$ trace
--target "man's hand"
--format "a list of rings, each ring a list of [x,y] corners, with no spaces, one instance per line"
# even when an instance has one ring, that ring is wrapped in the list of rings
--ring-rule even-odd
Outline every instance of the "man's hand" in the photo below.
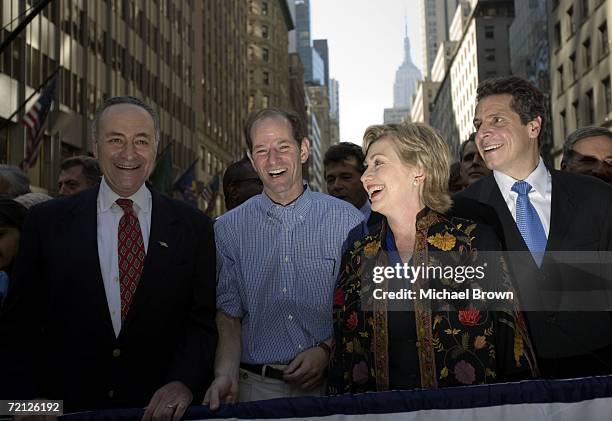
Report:
[[[226,314],[221,311],[217,311],[216,321],[219,334],[219,340],[217,346],[215,360],[215,378],[205,395],[203,404],[209,404],[211,410],[215,410],[219,408],[220,403],[230,403],[237,402],[239,398],[239,386],[238,386],[240,358],[241,354],[241,320]]]
[[[179,381],[173,381],[163,386],[156,391],[148,405],[143,416],[142,421],[147,421],[151,420],[156,421],[167,421],[171,420],[176,421],[180,420],[184,413],[191,403],[193,399],[193,394],[186,385]]]
[[[226,403],[234,403],[238,401],[239,393],[239,386],[238,379],[227,375],[223,375],[215,378],[205,395],[203,402],[204,405],[209,405],[211,411],[218,410],[221,402]]]
[[[297,355],[294,359],[284,371],[284,380],[288,383],[293,384],[305,390],[310,390],[320,385],[323,380],[325,371],[329,362],[329,355],[325,350],[317,346],[315,346]]]

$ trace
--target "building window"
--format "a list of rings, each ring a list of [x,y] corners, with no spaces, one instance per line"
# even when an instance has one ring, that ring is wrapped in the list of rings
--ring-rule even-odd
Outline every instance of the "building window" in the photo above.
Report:
[[[590,13],[589,6],[589,1],[591,0],[580,0],[581,9],[582,21],[585,21],[588,17]]]
[[[489,39],[493,39],[494,37],[494,26],[485,26],[485,38]]]
[[[610,84],[610,78],[609,76],[602,81],[602,85],[604,100],[604,107],[605,115],[607,116],[612,110],[612,96]]]
[[[269,97],[266,95],[265,94],[262,98],[262,108],[265,108],[269,106]]]
[[[254,97],[253,95],[249,95],[248,102],[248,108],[249,112],[253,111],[254,107]]]
[[[262,37],[266,39],[269,37],[269,30],[268,26],[264,25],[262,25],[261,30]]]
[[[269,72],[264,71],[262,81],[263,79],[263,84],[268,85],[270,84],[270,79]]]
[[[561,27],[560,22],[557,22],[554,27],[554,34],[555,48],[558,49],[560,48],[561,44]]]
[[[267,48],[262,48],[262,59],[267,62],[269,61],[269,49]]]
[[[560,117],[559,121],[560,127],[561,137],[565,138],[566,134],[566,115],[565,110],[564,110],[560,112]]]
[[[598,29],[599,31],[601,48],[600,46],[600,58],[603,58],[605,56],[609,53],[609,42],[608,33],[607,22],[604,22]]]
[[[594,100],[593,91],[591,88],[586,94],[587,99],[586,110],[586,116],[585,125],[590,125],[594,123],[595,119],[595,107]]]
[[[559,5],[559,0],[552,0],[552,10],[555,10]]]
[[[569,58],[570,59],[569,64],[570,67],[569,72],[571,79],[572,83],[573,82],[577,80],[577,74],[576,57],[575,53],[572,53]]]
[[[490,61],[495,61],[495,49],[493,48],[488,48],[486,49],[485,50],[485,60]]]
[[[568,38],[574,34],[575,32],[574,13],[573,6],[571,6],[568,10],[567,8],[566,17],[566,21]]]
[[[589,39],[588,37],[582,44],[583,48],[584,68],[584,73],[586,73],[591,67],[592,58],[590,37]]]
[[[572,106],[575,123],[575,128],[577,128],[581,127],[581,121],[579,111],[579,104],[578,100],[577,100],[572,103]]]
[[[248,49],[248,57],[249,59],[253,59],[254,57],[254,48],[253,46],[249,46]]]
[[[558,96],[559,94],[560,96],[564,89],[564,80],[563,69],[563,65],[561,65],[557,68],[558,90]]]
[[[262,15],[268,15],[268,2],[266,1],[262,1],[261,10]]]

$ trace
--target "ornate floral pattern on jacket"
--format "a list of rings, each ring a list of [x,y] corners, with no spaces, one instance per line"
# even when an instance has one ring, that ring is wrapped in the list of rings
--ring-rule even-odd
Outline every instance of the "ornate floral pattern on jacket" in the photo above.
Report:
[[[478,300],[433,301],[416,299],[414,305],[421,384],[422,388],[432,388],[479,384],[532,378],[537,372],[533,351],[522,316],[516,309],[513,301],[508,301],[496,306],[494,311]],[[387,256],[381,245],[388,228],[385,220],[380,230],[355,243],[345,254],[342,269],[334,299],[334,328],[336,343],[330,366],[328,388],[330,394],[354,393],[389,390],[389,381],[387,300],[373,300],[373,289],[386,285],[372,283],[373,267],[387,265]],[[463,219],[446,217],[426,208],[417,217],[413,266],[454,265],[475,266],[483,263],[479,250],[500,250],[499,242],[492,230]],[[501,255],[495,262],[486,262],[490,266],[495,266],[496,281],[504,290],[513,291],[507,268]],[[467,288],[467,283],[461,284],[444,279],[425,279],[419,278],[412,288]]]

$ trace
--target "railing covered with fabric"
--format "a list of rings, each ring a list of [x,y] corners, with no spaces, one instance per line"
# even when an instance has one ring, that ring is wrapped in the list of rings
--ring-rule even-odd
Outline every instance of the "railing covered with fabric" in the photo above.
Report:
[[[537,380],[512,383],[473,386],[431,390],[398,391],[339,396],[335,397],[279,399],[222,406],[218,411],[212,412],[205,406],[193,406],[185,413],[185,420],[224,418],[245,419],[296,419],[310,417],[326,418],[325,420],[359,419],[364,420],[423,420],[430,421],[469,420],[522,421],[543,420],[584,421],[612,419],[612,375],[565,380]],[[141,409],[125,409],[121,410],[90,412],[67,415],[61,418],[65,420],[139,420],[145,412]]]

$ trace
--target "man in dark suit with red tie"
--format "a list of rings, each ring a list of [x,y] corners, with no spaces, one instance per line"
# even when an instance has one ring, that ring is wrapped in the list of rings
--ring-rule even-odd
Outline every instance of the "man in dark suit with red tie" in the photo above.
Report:
[[[543,94],[528,81],[513,76],[483,81],[478,88],[474,124],[477,130],[476,145],[491,173],[455,196],[454,213],[488,222],[500,234],[508,254],[510,268],[518,287],[521,300],[535,347],[542,377],[560,378],[612,373],[612,325],[609,312],[601,311],[609,308],[607,302],[597,302],[607,291],[598,294],[596,288],[602,279],[610,276],[606,269],[607,261],[589,267],[594,271],[582,270],[580,263],[567,264],[567,256],[582,260],[604,256],[612,249],[612,188],[598,179],[557,171],[545,165],[539,153],[539,138],[546,113]]]
[[[193,401],[200,402],[211,380],[217,337],[215,320],[215,247],[212,223],[203,213],[178,201],[159,194],[144,184],[154,167],[159,137],[159,121],[156,112],[141,100],[131,97],[115,97],[105,101],[96,114],[92,127],[94,149],[104,175],[100,185],[72,196],[51,201],[31,209],[24,226],[15,275],[16,288],[3,318],[1,334],[12,344],[4,347],[7,377],[2,376],[2,398],[34,398],[63,399],[66,411],[147,406],[144,419],[179,418]]]

